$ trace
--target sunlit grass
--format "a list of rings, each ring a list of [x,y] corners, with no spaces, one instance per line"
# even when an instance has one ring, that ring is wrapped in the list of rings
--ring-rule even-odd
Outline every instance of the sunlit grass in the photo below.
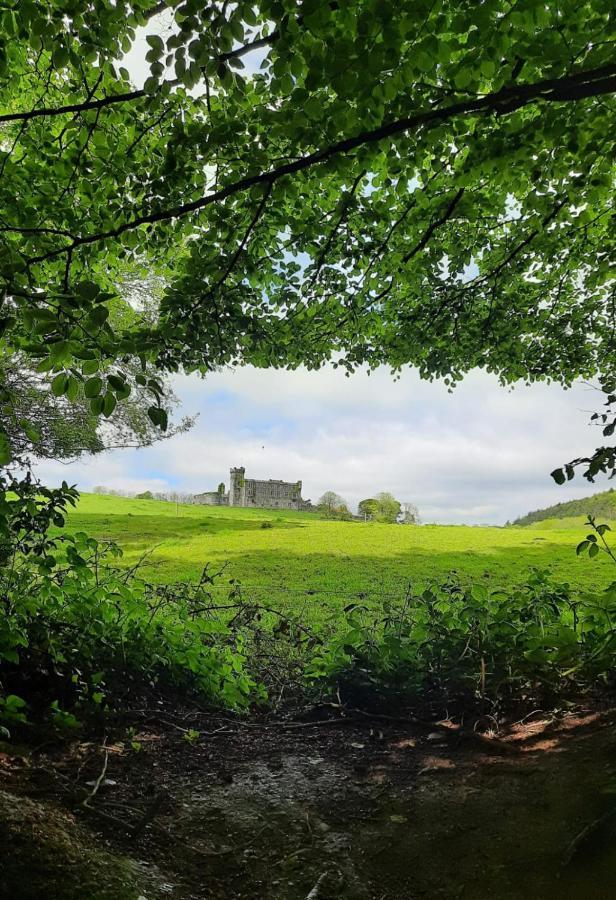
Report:
[[[418,527],[320,520],[313,514],[271,510],[191,506],[84,494],[68,521],[69,530],[85,530],[100,538],[114,540],[125,550],[124,563],[131,565],[146,552],[142,573],[153,581],[196,580],[206,562],[215,570],[225,569],[217,590],[226,591],[230,578],[239,580],[246,595],[313,617],[341,607],[352,598],[401,597],[409,580],[420,582],[442,578],[454,570],[462,577],[500,586],[524,581],[533,566],[549,570],[555,578],[583,589],[601,588],[616,579],[616,567],[607,559],[576,558],[575,546],[586,534],[583,517],[574,522],[553,520],[526,528],[509,528],[423,525]],[[262,522],[270,522],[273,527],[261,528]]]

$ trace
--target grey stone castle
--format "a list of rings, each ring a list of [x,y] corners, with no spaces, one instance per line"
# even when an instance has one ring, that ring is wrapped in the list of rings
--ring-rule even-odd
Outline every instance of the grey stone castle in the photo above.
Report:
[[[230,481],[229,492],[225,491],[225,485],[221,484],[218,490],[195,495],[194,501],[200,504],[218,506],[255,507],[301,510],[309,510],[313,508],[310,500],[304,500],[301,495],[302,489],[302,480],[292,483],[279,480],[268,480],[246,479],[245,474],[245,467],[230,468]]]

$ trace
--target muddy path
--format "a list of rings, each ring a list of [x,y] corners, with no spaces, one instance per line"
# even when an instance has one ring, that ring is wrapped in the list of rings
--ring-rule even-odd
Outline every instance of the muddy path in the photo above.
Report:
[[[0,754],[0,787],[63,816],[80,831],[80,840],[129,860],[137,877],[134,896],[144,898],[276,900],[410,900],[417,898],[480,900],[612,900],[616,895],[616,713],[579,713],[555,719],[538,714],[501,732],[497,739],[458,732],[452,723],[429,725],[373,720],[243,723],[160,703],[156,708],[133,711],[133,725],[102,737],[22,755]],[[32,896],[25,889],[5,884],[3,896],[19,899]],[[73,897],[60,879],[48,897]],[[104,766],[104,779],[88,800]]]

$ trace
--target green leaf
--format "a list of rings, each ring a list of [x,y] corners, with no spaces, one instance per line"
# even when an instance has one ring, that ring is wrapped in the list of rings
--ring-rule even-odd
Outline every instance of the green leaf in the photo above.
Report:
[[[0,431],[0,465],[4,466],[10,464],[12,457],[11,448],[9,440],[6,434]]]
[[[99,395],[90,400],[90,407],[93,414],[97,416],[103,414],[104,405],[104,401],[103,396]]]
[[[73,402],[77,399],[79,392],[79,381],[73,375],[69,375],[68,380],[66,391],[66,395],[69,401]]]
[[[41,435],[39,431],[33,426],[29,423],[26,422],[24,425],[24,431],[30,442],[34,444],[38,443],[41,439]]]
[[[57,69],[62,68],[67,65],[69,58],[69,51],[63,46],[58,46],[54,48],[52,55],[52,60],[53,66]]]
[[[0,339],[15,323],[15,319],[13,316],[5,315],[0,317]]]
[[[455,86],[458,90],[464,90],[469,87],[472,81],[472,70],[469,68],[463,68],[455,74],[454,80]]]
[[[124,391],[126,387],[126,383],[125,379],[113,374],[109,374],[107,378],[109,385],[116,391]]]
[[[81,369],[83,375],[87,376],[94,375],[99,369],[99,361],[96,359],[90,359],[92,360],[87,360],[82,364]]]
[[[92,300],[98,295],[100,290],[97,284],[91,281],[86,280],[76,285],[75,290],[79,296],[85,299]]]
[[[109,316],[109,311],[107,307],[102,306],[98,306],[92,309],[89,315],[89,319],[97,326],[102,327],[107,320]]]
[[[100,377],[94,377],[86,380],[84,387],[84,393],[87,398],[94,398],[98,396],[102,390],[103,382]]]
[[[68,387],[68,379],[66,373],[62,372],[55,376],[51,383],[51,389],[53,394],[58,397],[64,395]]]
[[[96,354],[92,349],[80,346],[73,349],[73,355],[76,359],[81,360],[91,360],[96,358]]]
[[[160,427],[164,432],[167,428],[168,418],[166,411],[160,407],[152,406],[148,409],[148,415],[150,419],[155,426]]]
[[[162,39],[159,35],[155,34],[151,34],[146,36],[146,41],[150,47],[161,52],[164,50],[164,43]]]
[[[103,414],[108,418],[112,414],[116,406],[117,402],[115,395],[110,391],[104,394]]]

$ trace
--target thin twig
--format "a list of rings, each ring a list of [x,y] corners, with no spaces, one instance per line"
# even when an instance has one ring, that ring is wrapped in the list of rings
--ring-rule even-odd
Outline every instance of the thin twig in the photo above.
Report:
[[[104,761],[102,769],[98,777],[94,783],[92,790],[87,797],[83,800],[81,805],[84,807],[89,807],[92,800],[96,795],[105,778],[107,770],[109,755],[109,753],[105,746]],[[103,745],[104,747],[106,742],[106,737]]]

